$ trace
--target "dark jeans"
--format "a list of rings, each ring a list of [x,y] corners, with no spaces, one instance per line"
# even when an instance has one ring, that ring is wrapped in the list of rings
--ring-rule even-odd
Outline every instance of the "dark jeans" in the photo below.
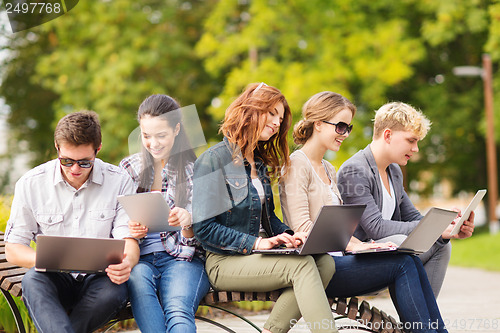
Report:
[[[77,281],[69,273],[47,273],[37,272],[32,268],[24,276],[22,282],[23,299],[28,309],[30,315],[39,333],[68,332],[92,332],[107,322],[126,304],[128,296],[126,284],[119,285],[115,284],[104,274],[89,274],[81,281]]]
[[[401,320],[405,326],[405,330],[415,332],[447,332],[437,305],[436,300],[421,261],[417,256],[397,254],[367,254],[363,255],[350,255],[339,257],[334,257],[336,267],[336,271],[326,290],[328,297],[347,297],[369,293],[388,287],[392,298]]]

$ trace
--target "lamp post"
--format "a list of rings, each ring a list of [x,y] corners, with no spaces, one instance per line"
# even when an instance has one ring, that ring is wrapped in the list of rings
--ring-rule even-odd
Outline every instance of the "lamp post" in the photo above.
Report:
[[[495,143],[494,130],[493,94],[492,63],[489,54],[483,54],[482,59],[483,67],[467,66],[462,66],[453,68],[454,75],[459,76],[479,76],[483,79],[485,111],[486,125],[486,143],[487,165],[488,191],[488,199],[489,209],[488,213],[489,219],[489,227],[490,233],[496,234],[499,230],[499,223],[496,216],[496,210],[498,194],[497,167],[496,147]]]

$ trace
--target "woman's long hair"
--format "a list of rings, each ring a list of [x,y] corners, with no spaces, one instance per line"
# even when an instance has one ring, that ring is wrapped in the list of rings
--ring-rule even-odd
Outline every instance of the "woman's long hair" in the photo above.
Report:
[[[173,129],[179,124],[179,134],[175,137],[173,146],[169,155],[169,166],[177,172],[175,188],[175,205],[179,207],[185,207],[187,204],[187,193],[180,186],[186,182],[186,166],[191,162],[196,161],[196,156],[187,137],[182,121],[182,115],[179,104],[172,98],[166,95],[156,94],[145,99],[139,107],[137,115],[139,123],[144,116],[148,115],[152,117],[160,117],[159,119],[166,120],[169,126]],[[141,160],[142,158],[142,169],[139,176],[139,186],[136,192],[145,192],[151,189],[154,170],[154,158],[142,144]]]
[[[263,84],[254,83],[248,86],[246,90],[227,108],[224,120],[220,128],[219,132],[228,138],[229,142],[237,145],[243,156],[250,154],[254,154],[260,157],[263,161],[270,169],[271,176],[280,171],[281,167],[289,165],[289,149],[287,141],[287,133],[291,125],[291,112],[288,104],[283,94],[276,88]],[[266,116],[278,103],[282,103],[284,107],[284,114],[283,119],[278,131],[268,141],[258,141],[266,123]]]

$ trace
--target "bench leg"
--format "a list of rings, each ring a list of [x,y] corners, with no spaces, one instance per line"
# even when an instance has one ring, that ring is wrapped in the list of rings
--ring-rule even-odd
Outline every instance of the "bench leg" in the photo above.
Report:
[[[10,308],[15,320],[19,333],[26,333],[25,327],[20,313],[16,303],[10,293],[1,289],[2,292]]]

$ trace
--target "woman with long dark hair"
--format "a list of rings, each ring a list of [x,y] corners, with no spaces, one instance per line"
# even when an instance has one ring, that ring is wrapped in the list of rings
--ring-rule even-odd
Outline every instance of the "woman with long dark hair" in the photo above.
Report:
[[[134,181],[138,192],[160,191],[171,208],[167,223],[172,226],[180,226],[182,230],[156,233],[148,233],[148,229],[137,221],[130,221],[129,226],[132,236],[141,240],[140,246],[141,254],[139,262],[132,271],[128,284],[129,292],[133,313],[141,332],[196,332],[195,320],[194,316],[199,303],[210,287],[204,267],[204,253],[199,243],[194,236],[192,228],[191,210],[193,165],[196,157],[191,147],[183,125],[181,108],[175,100],[165,95],[152,95],[143,101],[139,108],[137,115],[141,131],[142,151],[122,160],[120,166],[127,171]]]

